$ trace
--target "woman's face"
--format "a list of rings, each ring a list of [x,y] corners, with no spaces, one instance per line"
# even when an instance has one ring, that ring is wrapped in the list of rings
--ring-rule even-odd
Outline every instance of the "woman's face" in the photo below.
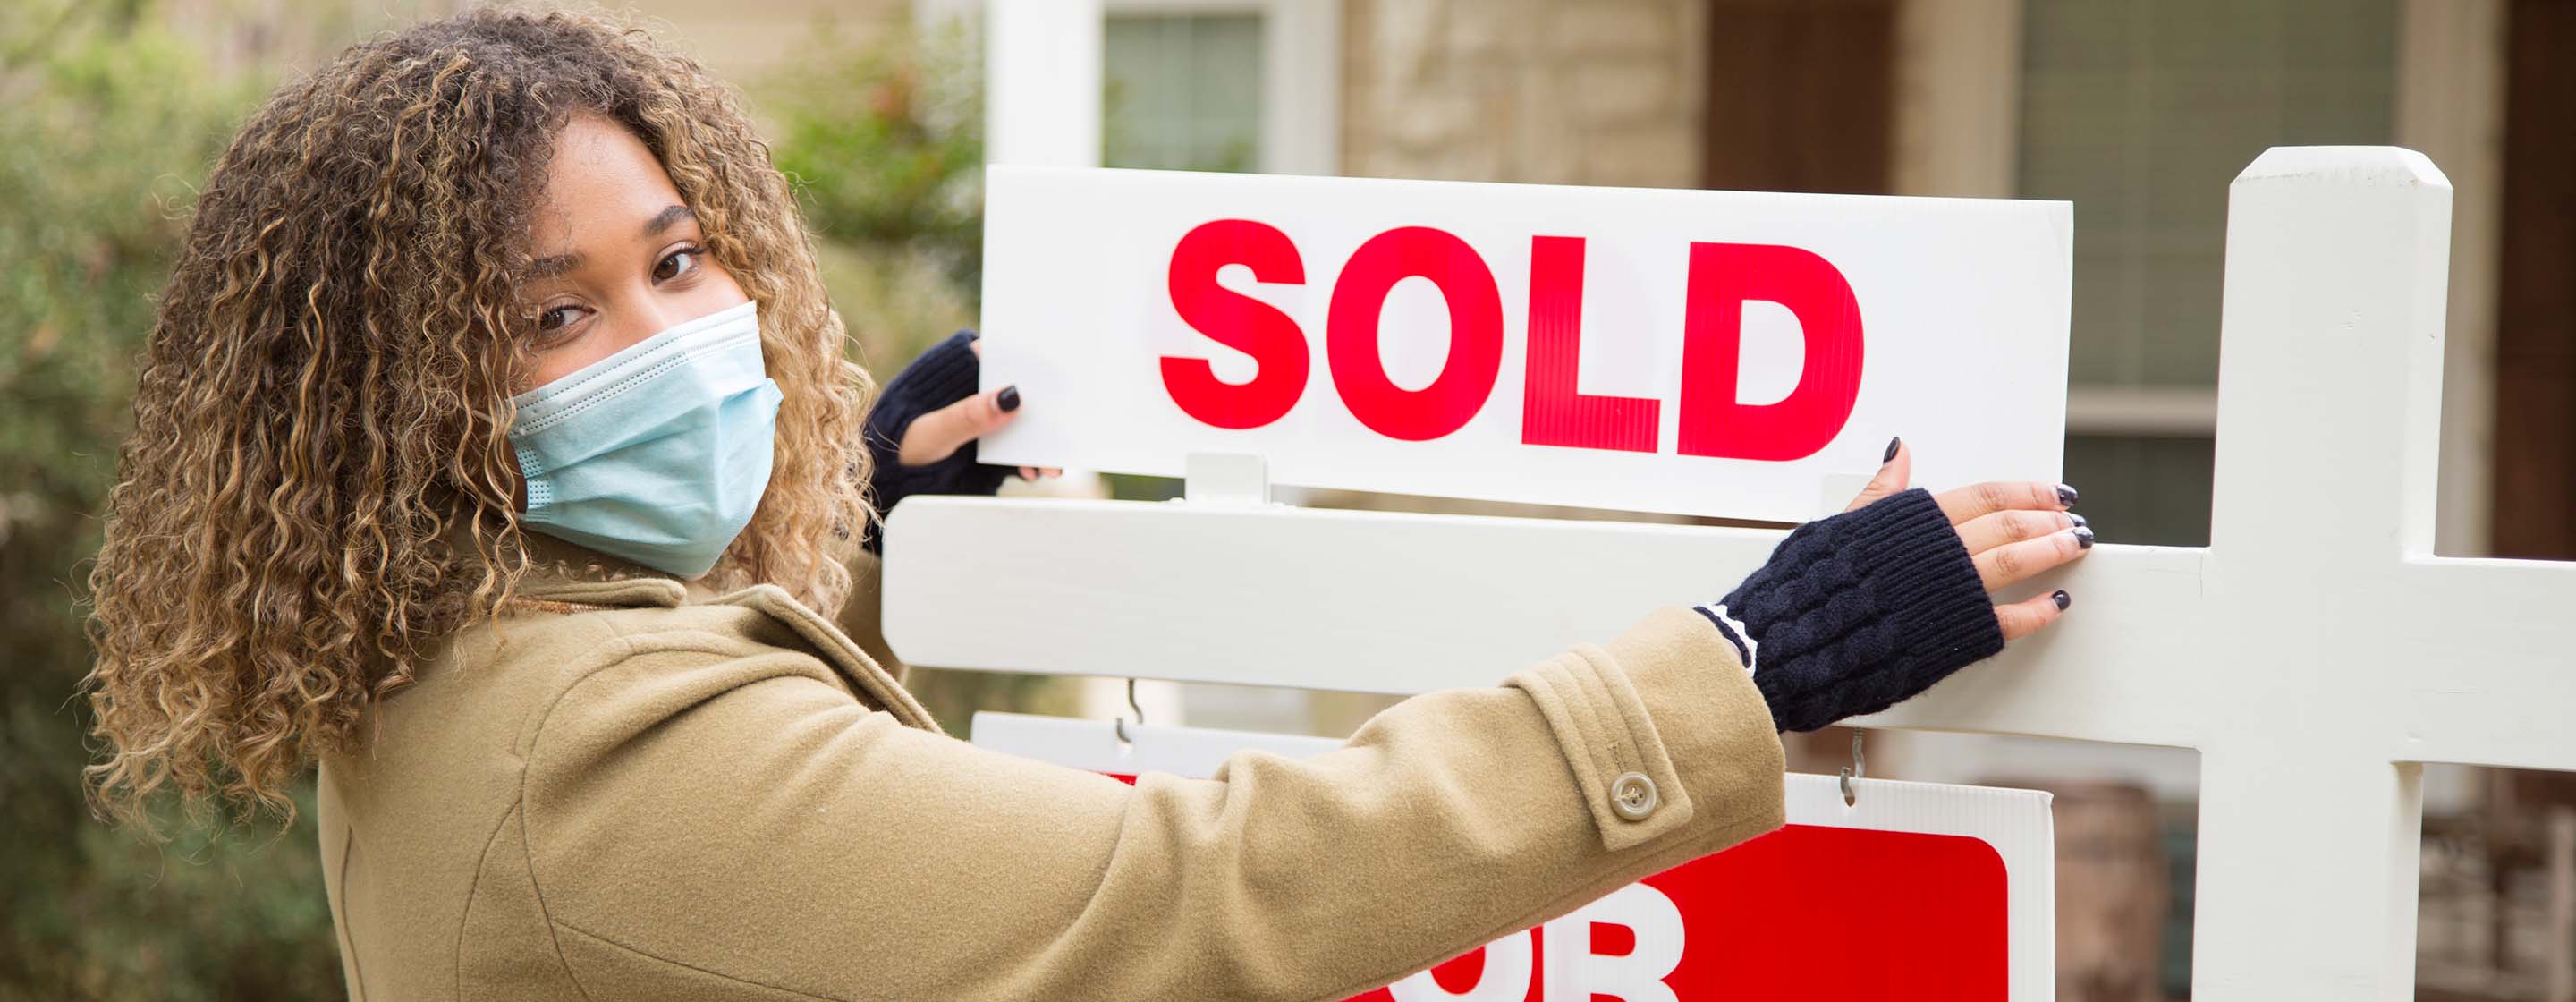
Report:
[[[652,153],[627,129],[596,115],[576,114],[559,134],[545,189],[536,208],[532,237],[536,276],[521,289],[520,308],[535,319],[537,358],[535,372],[517,393],[540,387],[675,325],[745,302],[747,297],[735,280],[703,250],[701,227]]]

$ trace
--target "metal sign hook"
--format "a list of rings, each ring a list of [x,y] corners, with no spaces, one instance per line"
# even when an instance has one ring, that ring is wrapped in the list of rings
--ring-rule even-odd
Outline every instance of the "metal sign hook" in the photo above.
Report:
[[[1134,715],[1136,724],[1141,727],[1145,722],[1144,714],[1137,699],[1136,690],[1137,680],[1131,677],[1125,680],[1126,703]],[[1127,731],[1128,719],[1122,715],[1114,720],[1114,732],[1122,743],[1132,744],[1133,740]]]
[[[1863,732],[1854,728],[1852,735],[1852,764],[1840,770],[1839,775],[1840,790],[1847,806],[1856,805],[1856,794],[1853,781],[1864,777],[1865,761],[1863,753]]]

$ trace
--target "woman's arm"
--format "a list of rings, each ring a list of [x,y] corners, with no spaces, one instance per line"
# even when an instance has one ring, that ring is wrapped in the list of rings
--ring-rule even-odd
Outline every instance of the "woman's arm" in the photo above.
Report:
[[[1342,749],[1304,761],[1246,752],[1208,781],[1149,774],[1135,785],[1000,754],[899,725],[858,705],[817,659],[773,650],[728,658],[673,634],[626,638],[635,650],[573,688],[535,728],[525,791],[531,869],[568,962],[585,985],[614,994],[681,973],[838,999],[1329,999],[1389,982],[1509,931],[1550,918],[1625,883],[1779,826],[1783,759],[1769,712],[1726,641],[1696,612],[1668,607],[1606,645],[1579,647],[1515,674],[1501,687],[1442,691],[1409,699],[1372,720]],[[1633,772],[1653,785],[1652,809],[1635,808]]]
[[[1984,592],[2082,554],[2070,491],[2041,484],[1985,485],[1937,496],[1903,489],[1905,464],[1892,445],[1889,466],[1853,511],[1799,529],[1746,584],[1701,610],[1663,609],[1607,645],[1576,647],[1490,688],[1433,692],[1375,717],[1342,749],[1303,761],[1245,752],[1207,781],[1148,774],[1135,786],[974,748],[865,710],[816,658],[751,643],[731,652],[686,632],[625,638],[632,651],[577,685],[535,726],[525,790],[531,865],[565,956],[585,983],[647,985],[678,974],[839,998],[1335,998],[1394,980],[1506,932],[1546,920],[1626,883],[1780,825],[1781,729],[1804,729],[1903,699],[2056,615],[2063,598],[1994,608]]]

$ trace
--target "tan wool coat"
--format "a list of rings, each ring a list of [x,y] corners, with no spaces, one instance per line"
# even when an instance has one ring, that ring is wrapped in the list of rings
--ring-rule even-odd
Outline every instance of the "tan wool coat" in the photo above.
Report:
[[[1206,781],[1147,774],[1136,785],[978,748],[945,735],[900,684],[875,629],[874,561],[861,558],[861,589],[837,624],[765,584],[725,595],[544,540],[538,556],[582,556],[635,578],[587,570],[529,578],[520,611],[447,637],[416,683],[383,701],[353,748],[326,756],[319,781],[324,868],[351,997],[358,1000],[1330,1000],[1384,985],[1500,935],[1557,916],[1631,881],[1781,826],[1783,752],[1762,698],[1711,624],[1679,606],[1660,609],[1606,644],[1577,646],[1484,687],[1418,695],[1373,718],[1341,749],[1303,761],[1247,751]]]

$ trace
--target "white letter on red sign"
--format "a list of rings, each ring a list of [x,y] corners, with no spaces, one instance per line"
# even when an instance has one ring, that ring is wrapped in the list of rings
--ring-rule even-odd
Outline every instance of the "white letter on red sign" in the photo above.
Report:
[[[1529,932],[1523,931],[1496,940],[1483,947],[1484,965],[1477,982],[1464,993],[1452,993],[1437,982],[1430,971],[1424,971],[1390,985],[1389,990],[1394,1002],[1445,1002],[1450,999],[1468,1002],[1520,1002],[1526,997],[1531,981],[1533,958]]]
[[[1684,950],[1685,929],[1678,908],[1660,891],[1642,884],[1631,884],[1542,927],[1543,1002],[1586,1002],[1595,996],[1610,996],[1626,1002],[1678,1002],[1676,993],[1661,980],[1677,969]],[[1592,952],[1591,928],[1595,923],[1625,926],[1633,933],[1634,948],[1626,955],[1604,956]]]

